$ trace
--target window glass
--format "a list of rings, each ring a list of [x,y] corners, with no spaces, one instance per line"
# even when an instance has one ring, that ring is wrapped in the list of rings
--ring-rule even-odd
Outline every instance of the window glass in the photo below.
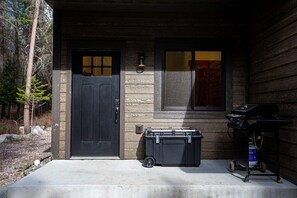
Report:
[[[83,56],[82,59],[82,75],[87,76],[112,76],[112,56]]]
[[[102,57],[100,56],[94,56],[93,59],[93,66],[102,66]]]
[[[93,68],[93,75],[96,76],[101,76],[102,75],[101,68]]]
[[[112,74],[112,68],[110,67],[108,68],[103,68],[103,75],[106,76],[111,76]]]
[[[164,82],[163,86],[164,88],[164,97],[163,99],[164,109],[170,110],[189,109],[195,110],[211,108],[219,108],[223,105],[222,102],[222,51],[194,51],[165,51]]]
[[[83,75],[88,76],[92,74],[92,68],[90,67],[83,67]]]
[[[92,57],[90,56],[83,56],[83,66],[91,66],[92,64]]]
[[[166,51],[165,78],[165,98],[164,105],[168,107],[171,106],[182,106],[184,107],[191,106],[191,61],[192,53],[183,51]]]
[[[221,52],[217,51],[196,51],[195,54],[195,106],[213,106],[217,107],[221,105],[221,86],[222,88],[221,81]]]
[[[112,57],[110,56],[104,56],[103,59],[103,66],[112,66]]]

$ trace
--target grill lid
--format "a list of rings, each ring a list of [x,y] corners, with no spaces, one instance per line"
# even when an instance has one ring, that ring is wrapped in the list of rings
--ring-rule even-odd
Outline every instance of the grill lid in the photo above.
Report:
[[[231,111],[231,114],[238,115],[243,115],[247,118],[246,119],[249,117],[274,117],[278,112],[278,107],[277,105],[269,104],[247,104],[245,105],[239,106],[239,107]]]
[[[245,105],[239,106],[239,107],[231,111],[231,114],[227,114],[225,117],[229,120],[228,125],[228,127],[241,129],[245,129],[249,127],[258,127],[267,126],[276,127],[292,123],[292,121],[281,119],[278,116],[278,107],[277,105],[269,104],[247,104]]]

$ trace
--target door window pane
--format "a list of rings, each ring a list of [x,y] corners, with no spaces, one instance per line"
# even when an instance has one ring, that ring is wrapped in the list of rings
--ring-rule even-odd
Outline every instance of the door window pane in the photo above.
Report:
[[[92,66],[92,57],[90,56],[83,56],[83,66]]]
[[[103,66],[112,66],[112,57],[110,56],[104,56],[103,59]]]
[[[88,76],[92,75],[92,68],[90,67],[83,67],[83,75]]]
[[[82,75],[87,76],[112,76],[112,56],[83,56],[82,59]]]
[[[100,56],[94,56],[93,59],[93,66],[102,66],[102,57]]]
[[[106,76],[111,76],[112,74],[112,68],[110,67],[106,68],[103,68],[103,75]]]
[[[99,68],[93,68],[93,75],[96,76],[101,76],[102,75],[101,68],[97,67]]]

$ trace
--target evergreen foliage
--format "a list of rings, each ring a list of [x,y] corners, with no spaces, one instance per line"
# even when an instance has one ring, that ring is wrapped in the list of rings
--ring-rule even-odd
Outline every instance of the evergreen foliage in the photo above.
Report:
[[[11,104],[16,102],[17,83],[16,81],[17,77],[17,72],[10,63],[7,63],[4,68],[3,71],[0,76],[0,104]]]
[[[19,87],[17,87],[17,93],[16,101],[19,103],[24,104],[26,100],[26,102],[31,105],[30,106],[34,105],[35,107],[42,102],[51,100],[51,94],[49,93],[47,93],[46,86],[47,88],[48,84],[43,84],[42,82],[35,78],[32,78],[31,89],[31,93],[27,96],[26,97],[25,90],[25,86]]]
[[[44,103],[41,102],[51,101],[51,94],[46,92],[48,91],[46,89],[48,85],[49,84],[44,84],[40,81],[37,79],[33,77],[32,79],[31,86],[31,91],[29,95],[26,95],[25,92],[25,86],[19,87],[17,87],[17,88],[16,96],[17,94],[16,101],[21,104],[25,104],[25,102],[30,105],[31,109],[31,127],[32,125],[32,124],[34,112],[35,109],[43,105]]]

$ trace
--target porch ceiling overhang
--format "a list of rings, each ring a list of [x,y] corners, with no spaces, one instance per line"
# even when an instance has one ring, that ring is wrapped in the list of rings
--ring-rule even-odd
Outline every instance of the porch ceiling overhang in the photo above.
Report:
[[[119,10],[123,11],[146,11],[144,10],[151,11],[190,11],[199,8],[199,10],[203,10],[205,8],[223,8],[228,10],[234,8],[245,8],[252,1],[244,0],[153,0],[155,1],[149,0],[87,0],[89,1],[81,0],[45,0],[53,9],[58,10],[96,10],[115,11]]]

